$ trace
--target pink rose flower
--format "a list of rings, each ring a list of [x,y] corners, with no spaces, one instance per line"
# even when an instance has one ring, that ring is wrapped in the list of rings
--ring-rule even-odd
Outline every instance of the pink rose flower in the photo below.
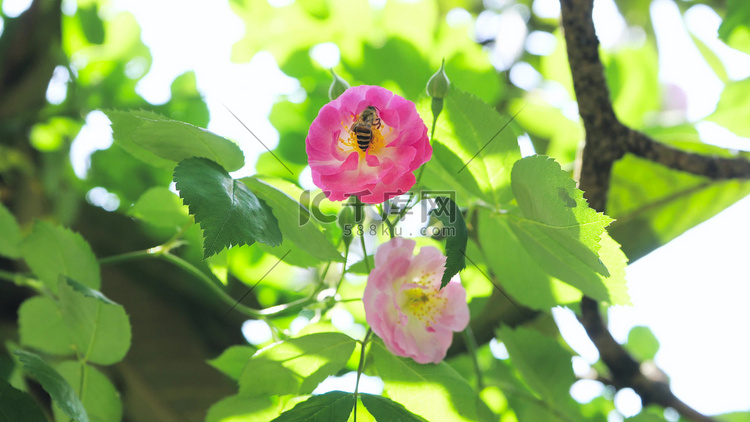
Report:
[[[380,204],[391,197],[406,193],[415,183],[414,170],[431,158],[432,151],[427,134],[427,128],[417,112],[415,104],[379,86],[357,86],[348,89],[339,97],[322,107],[318,115],[311,125],[306,141],[306,149],[314,183],[323,190],[330,200],[341,201],[352,195],[358,196],[363,203]]]
[[[367,322],[393,354],[412,358],[419,363],[438,363],[443,360],[452,341],[453,331],[464,331],[470,319],[465,290],[456,276],[440,291],[440,286],[446,258],[438,248],[423,246],[415,257],[413,253],[416,242],[410,239],[394,238],[380,246],[375,255],[375,267],[369,275],[363,298]]]

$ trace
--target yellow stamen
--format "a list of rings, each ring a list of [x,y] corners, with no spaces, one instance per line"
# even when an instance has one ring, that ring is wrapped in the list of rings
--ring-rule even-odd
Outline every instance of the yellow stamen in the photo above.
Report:
[[[446,299],[441,296],[438,291],[429,288],[425,289],[416,287],[405,291],[406,297],[406,302],[404,307],[406,311],[428,327],[432,325],[436,322],[436,317],[445,305]]]

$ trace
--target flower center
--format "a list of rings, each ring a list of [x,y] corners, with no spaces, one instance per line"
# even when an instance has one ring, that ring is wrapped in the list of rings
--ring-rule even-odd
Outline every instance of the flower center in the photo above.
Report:
[[[360,115],[353,115],[352,123],[348,124],[342,121],[341,123],[349,135],[348,138],[339,138],[339,149],[346,151],[348,149],[349,151],[353,150],[358,152],[361,160],[367,153],[374,154],[387,143],[383,134],[383,129],[391,130],[391,128],[382,123],[378,117],[377,124],[358,124]]]
[[[419,286],[405,290],[406,299],[403,308],[409,314],[415,317],[427,327],[436,323],[436,317],[440,315],[447,300],[439,292],[428,287]]]

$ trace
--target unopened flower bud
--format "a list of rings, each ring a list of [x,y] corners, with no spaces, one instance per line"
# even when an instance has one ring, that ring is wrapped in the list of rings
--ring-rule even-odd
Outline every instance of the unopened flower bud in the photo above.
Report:
[[[431,97],[440,99],[445,98],[448,94],[450,86],[450,82],[445,72],[444,66],[445,60],[443,59],[440,69],[429,79],[427,85],[426,90],[427,94]]]
[[[347,90],[351,86],[348,82],[336,74],[334,70],[330,69],[333,79],[328,91],[329,99],[332,101],[337,98]]]

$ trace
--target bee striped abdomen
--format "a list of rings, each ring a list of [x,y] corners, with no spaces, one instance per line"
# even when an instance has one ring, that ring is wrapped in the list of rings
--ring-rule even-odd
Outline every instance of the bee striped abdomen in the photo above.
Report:
[[[367,126],[358,126],[353,129],[356,135],[358,147],[364,152],[368,149],[372,138],[372,129]]]

